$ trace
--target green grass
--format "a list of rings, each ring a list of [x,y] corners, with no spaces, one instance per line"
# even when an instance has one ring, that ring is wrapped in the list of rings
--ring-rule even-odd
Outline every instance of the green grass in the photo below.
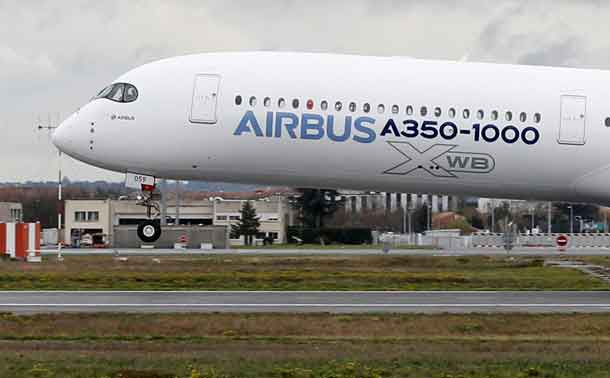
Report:
[[[21,316],[3,314],[0,318],[0,377],[95,377],[150,378],[166,377],[233,378],[243,377],[314,378],[378,378],[382,377],[483,378],[536,377],[557,378],[608,377],[610,373],[610,318],[603,314],[531,315],[520,314],[424,315],[232,314],[67,314]]]
[[[610,284],[575,270],[543,266],[543,260],[526,257],[513,258],[497,257],[443,257],[421,256],[259,256],[227,255],[223,256],[162,257],[160,263],[146,257],[130,257],[128,262],[119,262],[108,256],[70,256],[61,264],[50,258],[41,265],[32,265],[15,262],[0,263],[0,290],[263,290],[609,290]]]

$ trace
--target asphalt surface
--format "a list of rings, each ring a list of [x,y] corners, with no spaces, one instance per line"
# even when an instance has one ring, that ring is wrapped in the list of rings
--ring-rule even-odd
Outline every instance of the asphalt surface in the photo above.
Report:
[[[125,256],[135,256],[139,255],[146,256],[187,255],[225,255],[229,254],[240,255],[255,255],[253,254],[283,256],[306,255],[340,255],[351,256],[380,255],[385,253],[380,249],[233,249],[222,249],[209,251],[195,250],[151,249],[63,249],[62,254],[66,256],[77,255],[110,255],[119,254]],[[442,250],[392,249],[386,254],[393,255],[404,255],[415,256],[419,255],[450,256],[473,256],[477,255],[496,256],[506,256],[507,252],[500,248],[470,248],[466,249]],[[610,248],[579,248],[569,249],[560,253],[556,248],[517,248],[511,251],[509,255],[518,256],[610,256]],[[42,250],[42,256],[57,255],[57,250]]]
[[[19,313],[88,312],[123,312],[146,313],[187,312],[228,312],[245,313],[258,312],[291,313],[321,312],[340,313],[499,313],[503,312],[550,313],[573,313],[610,312],[610,292],[471,292],[456,291],[452,292],[272,292],[267,291],[247,292],[153,292],[149,291],[129,292],[98,291],[92,292],[68,292],[64,291],[46,292],[6,292],[0,292],[0,311]]]

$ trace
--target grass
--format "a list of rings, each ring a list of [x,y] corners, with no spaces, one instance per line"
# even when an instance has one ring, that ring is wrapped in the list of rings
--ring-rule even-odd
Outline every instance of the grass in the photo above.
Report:
[[[527,257],[506,258],[502,257],[482,257],[384,256],[243,256],[228,255],[224,256],[191,256],[161,257],[160,261],[147,257],[130,257],[128,262],[120,262],[108,256],[69,256],[62,264],[49,257],[41,266],[8,261],[0,265],[0,290],[7,290],[366,290],[609,290],[610,284],[577,271],[563,268],[543,267],[543,260]]]
[[[18,316],[4,313],[0,318],[0,377],[113,377],[134,378],[171,377],[230,378],[234,377],[325,378],[435,377],[439,378],[578,377],[608,377],[610,370],[610,319],[605,315],[528,315],[512,314],[490,315],[425,315],[231,314],[75,314]]]

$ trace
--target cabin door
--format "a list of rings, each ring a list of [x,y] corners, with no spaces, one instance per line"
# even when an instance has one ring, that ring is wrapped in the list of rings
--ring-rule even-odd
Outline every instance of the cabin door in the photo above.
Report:
[[[220,77],[219,75],[200,74],[195,77],[190,118],[191,123],[214,124],[217,122],[217,105]]]
[[[586,96],[568,95],[561,96],[560,117],[560,126],[558,142],[561,144],[584,145],[586,141]]]

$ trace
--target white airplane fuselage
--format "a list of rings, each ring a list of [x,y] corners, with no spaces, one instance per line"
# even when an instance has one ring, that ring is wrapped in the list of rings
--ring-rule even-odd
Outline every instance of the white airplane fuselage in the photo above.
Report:
[[[173,179],[254,183],[300,187],[321,187],[403,192],[425,192],[610,204],[610,150],[606,141],[610,136],[610,71],[437,61],[324,54],[259,52],[204,54],[167,59],[139,67],[118,78],[114,83],[127,83],[137,88],[137,100],[126,103],[99,97],[82,107],[55,131],[53,139],[58,148],[77,159],[107,169]]]

